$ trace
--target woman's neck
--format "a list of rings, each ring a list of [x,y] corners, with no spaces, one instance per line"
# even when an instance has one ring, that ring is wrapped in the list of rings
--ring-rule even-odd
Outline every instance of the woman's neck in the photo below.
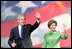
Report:
[[[51,30],[51,32],[57,31],[55,30]]]

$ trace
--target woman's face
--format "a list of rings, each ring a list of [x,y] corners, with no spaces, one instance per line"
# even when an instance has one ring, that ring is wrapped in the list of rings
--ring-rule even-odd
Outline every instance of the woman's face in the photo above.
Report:
[[[50,30],[53,31],[54,31],[56,27],[55,23],[52,23],[50,27]]]

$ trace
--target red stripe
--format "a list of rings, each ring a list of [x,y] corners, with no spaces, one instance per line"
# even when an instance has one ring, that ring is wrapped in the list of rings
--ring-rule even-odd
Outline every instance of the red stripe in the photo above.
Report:
[[[63,11],[57,3],[55,2],[56,3],[51,3],[38,9],[31,13],[27,15],[26,14],[27,19],[27,23],[29,23],[33,24],[36,20],[36,19],[35,15],[37,11],[39,11],[41,15],[41,23],[46,22],[46,21],[51,19],[54,18],[54,17],[65,13],[64,11],[63,13]]]
[[[1,23],[1,37],[6,37],[4,38],[9,37],[10,33],[10,30],[14,27],[18,25],[19,24],[15,21],[17,20],[12,20],[14,21],[10,21]]]

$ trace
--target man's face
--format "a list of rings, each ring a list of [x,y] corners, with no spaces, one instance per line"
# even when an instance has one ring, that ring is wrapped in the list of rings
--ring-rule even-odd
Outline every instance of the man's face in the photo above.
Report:
[[[24,16],[21,16],[18,20],[19,24],[21,25],[25,25],[25,22],[26,20]]]

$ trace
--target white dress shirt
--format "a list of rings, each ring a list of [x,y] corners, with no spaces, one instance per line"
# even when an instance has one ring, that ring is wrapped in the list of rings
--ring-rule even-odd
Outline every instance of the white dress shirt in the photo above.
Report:
[[[19,35],[21,38],[21,25],[18,25]]]

